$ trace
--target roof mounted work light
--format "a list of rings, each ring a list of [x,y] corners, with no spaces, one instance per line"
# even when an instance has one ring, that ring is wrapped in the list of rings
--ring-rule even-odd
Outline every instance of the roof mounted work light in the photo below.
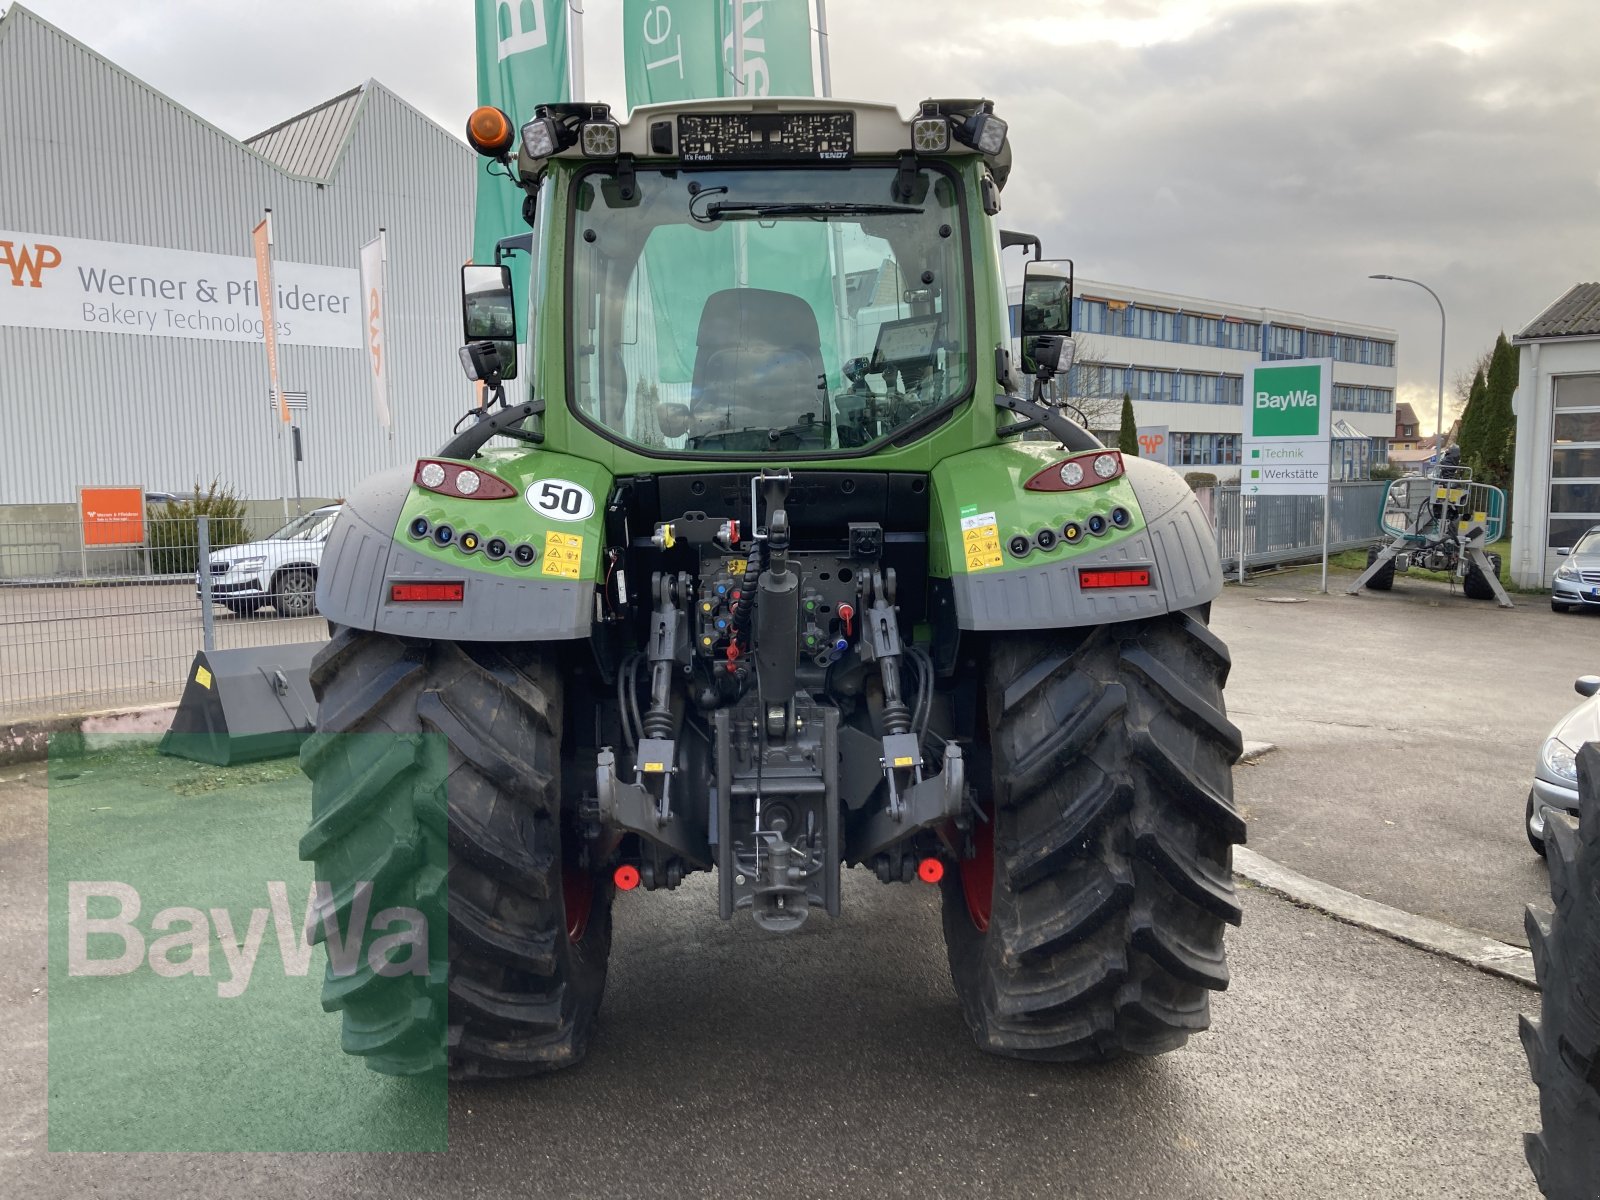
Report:
[[[1008,129],[1007,123],[993,114],[992,104],[986,102],[979,110],[973,113],[961,124],[956,127],[955,134],[957,140],[985,155],[991,156],[999,153],[1005,142]]]

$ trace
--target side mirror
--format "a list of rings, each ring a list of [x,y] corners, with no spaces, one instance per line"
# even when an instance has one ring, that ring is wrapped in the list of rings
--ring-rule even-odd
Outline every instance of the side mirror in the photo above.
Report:
[[[517,321],[509,266],[468,265],[462,268],[463,319],[464,339],[468,344],[462,351],[462,361],[469,377],[495,383],[515,377],[517,368]],[[493,348],[493,364],[481,350],[468,354],[486,344]],[[473,375],[474,366],[486,373]]]
[[[1555,550],[1556,556],[1569,556],[1571,551],[1570,547],[1560,547]]]
[[[1071,310],[1073,291],[1073,263],[1069,260],[1029,261],[1025,266],[1019,328],[1025,369],[1043,380],[1070,368],[1073,350],[1071,339]]]
[[[1600,676],[1592,675],[1586,675],[1578,677],[1574,684],[1574,691],[1581,696],[1588,698],[1600,693]]]

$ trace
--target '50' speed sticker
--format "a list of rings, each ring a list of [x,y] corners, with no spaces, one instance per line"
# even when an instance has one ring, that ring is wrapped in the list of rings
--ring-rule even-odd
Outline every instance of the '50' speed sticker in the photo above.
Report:
[[[526,500],[537,512],[551,520],[567,522],[584,520],[592,515],[595,509],[593,496],[587,489],[575,483],[561,479],[549,479],[536,482],[529,487],[526,493]]]

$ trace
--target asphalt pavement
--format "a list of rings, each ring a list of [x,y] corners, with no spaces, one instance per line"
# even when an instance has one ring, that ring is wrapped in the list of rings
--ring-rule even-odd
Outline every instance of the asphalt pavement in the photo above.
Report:
[[[1515,1016],[1535,1003],[1532,991],[1248,890],[1243,928],[1230,934],[1233,986],[1214,1001],[1214,1029],[1172,1055],[1093,1068],[1033,1066],[977,1052],[961,1020],[946,971],[933,889],[883,885],[860,871],[847,874],[842,919],[815,916],[796,936],[766,936],[745,919],[719,922],[708,877],[698,877],[676,892],[622,896],[601,1031],[584,1066],[550,1078],[452,1092],[448,1152],[407,1154],[47,1154],[43,771],[35,768],[0,780],[0,1096],[0,1195],[38,1200],[94,1194],[124,1197],[857,1196],[1246,1197],[1532,1197],[1519,1136],[1536,1121],[1536,1102],[1517,1041]],[[326,1017],[327,1052],[336,1053],[336,1017]]]
[[[1231,644],[1234,666],[1226,691],[1229,713],[1248,738],[1271,741],[1278,751],[1235,772],[1235,793],[1248,822],[1250,848],[1316,879],[1402,909],[1525,947],[1522,916],[1527,902],[1548,904],[1548,873],[1525,839],[1522,820],[1536,755],[1554,723],[1579,700],[1571,688],[1577,675],[1600,672],[1600,616],[1553,613],[1543,595],[1513,595],[1514,610],[1452,594],[1448,585],[1398,578],[1392,593],[1343,594],[1354,573],[1332,572],[1329,595],[1319,595],[1316,571],[1300,570],[1225,589],[1213,608],[1212,626]]]

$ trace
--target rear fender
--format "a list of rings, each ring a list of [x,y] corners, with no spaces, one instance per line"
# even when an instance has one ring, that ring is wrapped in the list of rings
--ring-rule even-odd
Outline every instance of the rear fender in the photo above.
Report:
[[[516,495],[492,501],[445,497],[412,484],[413,467],[397,469],[369,478],[349,497],[328,538],[318,575],[317,608],[335,624],[405,636],[460,641],[541,641],[589,638],[603,553],[604,508],[611,484],[611,474],[594,462],[542,450],[512,452],[491,452],[471,463],[474,468],[490,472],[512,486]],[[395,602],[390,591],[395,583],[463,582],[463,600],[445,603]],[[523,566],[509,554],[493,562],[486,550],[493,539],[533,548],[534,560]],[[540,493],[579,498],[566,513]],[[432,534],[448,524],[453,536],[442,546]],[[461,534],[475,533],[476,549],[463,550]],[[430,532],[416,536],[419,520]]]
[[[1142,618],[1206,604],[1221,592],[1222,578],[1212,526],[1189,486],[1169,467],[1125,456],[1123,474],[1109,482],[1070,492],[1028,492],[1023,485],[1035,474],[1069,456],[1050,442],[1022,442],[980,448],[944,461],[932,471],[931,555],[936,621],[960,630],[993,631],[1090,626]],[[1147,586],[1086,589],[1079,584],[1084,568],[1121,568],[1150,571]],[[1070,544],[1060,535],[1070,522],[1085,527],[1093,514],[1108,517],[1117,508],[1129,515],[1125,526]]]

